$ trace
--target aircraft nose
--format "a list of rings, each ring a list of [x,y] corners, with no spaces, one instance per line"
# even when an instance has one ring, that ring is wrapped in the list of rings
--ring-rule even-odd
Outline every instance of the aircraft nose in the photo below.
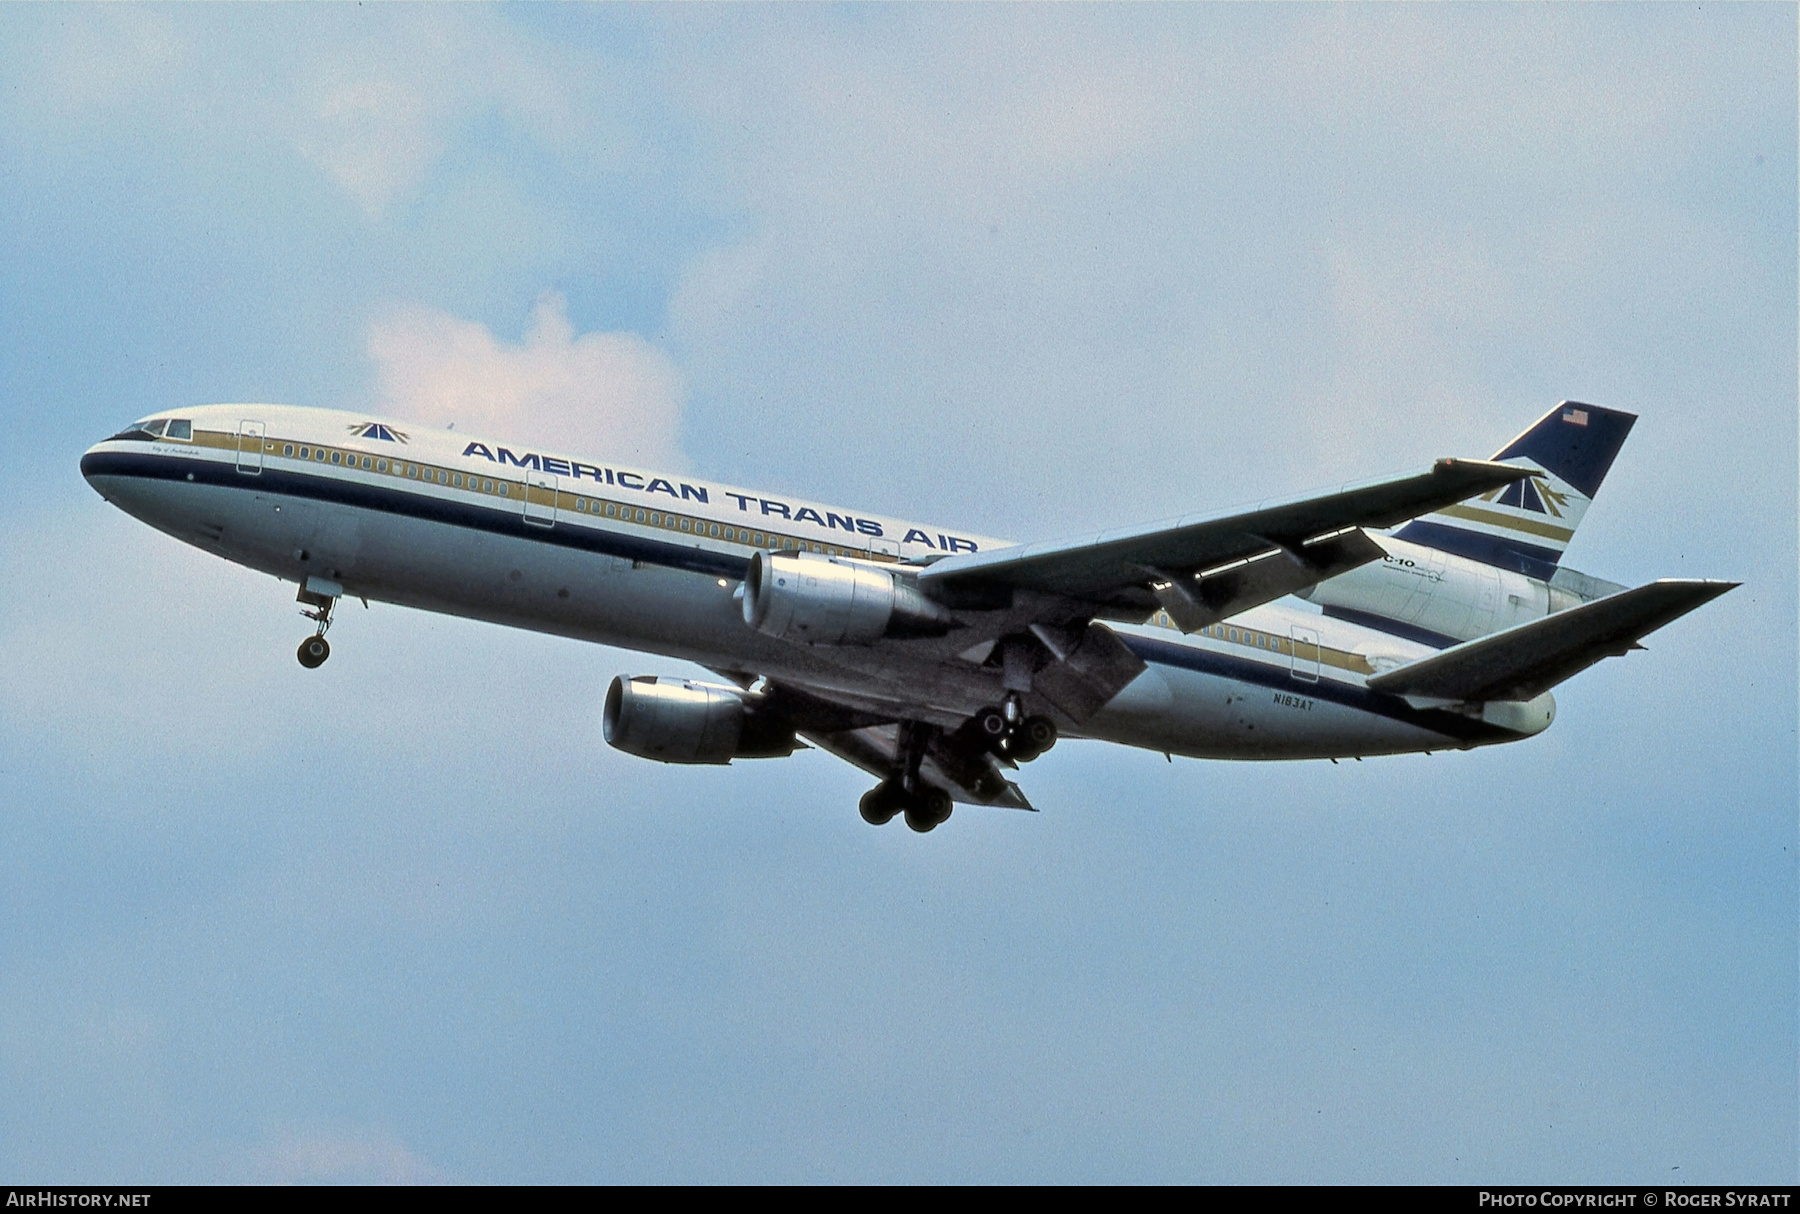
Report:
[[[153,436],[134,426],[100,440],[88,448],[81,457],[79,466],[81,473],[91,486],[106,496],[95,477],[104,477],[117,472],[122,452],[115,444],[132,439],[148,439]]]

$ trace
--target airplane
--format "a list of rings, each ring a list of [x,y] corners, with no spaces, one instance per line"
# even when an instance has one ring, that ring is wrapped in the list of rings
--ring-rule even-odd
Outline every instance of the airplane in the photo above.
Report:
[[[1013,775],[1066,736],[1206,759],[1340,759],[1478,747],[1532,738],[1554,720],[1554,686],[1734,587],[1724,580],[1661,580],[1630,588],[1564,567],[1560,559],[1637,417],[1583,402],[1562,402],[1488,460],[1440,459],[1417,471],[1151,524],[1022,545],[979,534],[360,414],[312,407],[224,404],[170,411],[135,423],[85,452],[80,471],[102,498],[180,541],[297,585],[297,600],[315,626],[297,650],[302,667],[326,661],[334,604],[348,596],[461,616],[693,662],[717,677],[616,676],[601,703],[603,738],[619,751],[671,764],[721,764],[821,748],[878,778],[858,806],[865,821],[932,831],[960,804],[1034,809]]]

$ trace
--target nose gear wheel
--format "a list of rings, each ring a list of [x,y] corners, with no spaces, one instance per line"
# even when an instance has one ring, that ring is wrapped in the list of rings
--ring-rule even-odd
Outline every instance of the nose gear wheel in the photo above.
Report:
[[[323,635],[314,635],[303,640],[298,649],[297,657],[302,666],[309,669],[315,669],[324,663],[330,654],[330,647]]]

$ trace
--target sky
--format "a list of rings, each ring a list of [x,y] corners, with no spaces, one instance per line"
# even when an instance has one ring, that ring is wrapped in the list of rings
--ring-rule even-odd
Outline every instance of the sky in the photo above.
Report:
[[[0,9],[0,409],[14,454],[0,500],[0,1179],[49,1182],[993,1181],[1794,1183],[1800,1164],[1796,735],[1796,8],[1790,4],[1521,6],[6,6]],[[326,667],[302,671],[291,587],[184,547],[107,506],[78,476],[80,451],[132,419],[213,401],[270,401],[376,411],[1029,541],[1219,507],[1494,450],[1565,397],[1642,415],[1566,560],[1605,578],[1728,577],[1744,586],[1559,689],[1555,727],[1513,747],[1336,764],[1218,764],[1070,741],[1023,772],[1037,815],[965,807],[932,835],[866,827],[853,808],[869,779],[819,752],[716,769],[664,768],[606,748],[598,708],[615,673],[693,673],[679,662],[386,607],[341,609]]]

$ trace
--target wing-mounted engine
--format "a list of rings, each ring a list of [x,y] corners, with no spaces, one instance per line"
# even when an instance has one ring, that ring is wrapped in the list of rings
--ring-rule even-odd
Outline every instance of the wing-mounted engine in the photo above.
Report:
[[[743,616],[747,624],[768,636],[814,644],[866,644],[885,638],[944,636],[955,624],[948,610],[922,593],[914,580],[887,570],[817,554],[759,552],[752,556],[744,583]]]
[[[638,675],[630,679],[615,677],[607,693],[603,714],[603,734],[608,744],[629,754],[668,763],[691,764],[727,764],[734,758],[785,757],[796,748],[795,727],[781,714],[749,702],[745,694],[729,688],[677,678]]]

